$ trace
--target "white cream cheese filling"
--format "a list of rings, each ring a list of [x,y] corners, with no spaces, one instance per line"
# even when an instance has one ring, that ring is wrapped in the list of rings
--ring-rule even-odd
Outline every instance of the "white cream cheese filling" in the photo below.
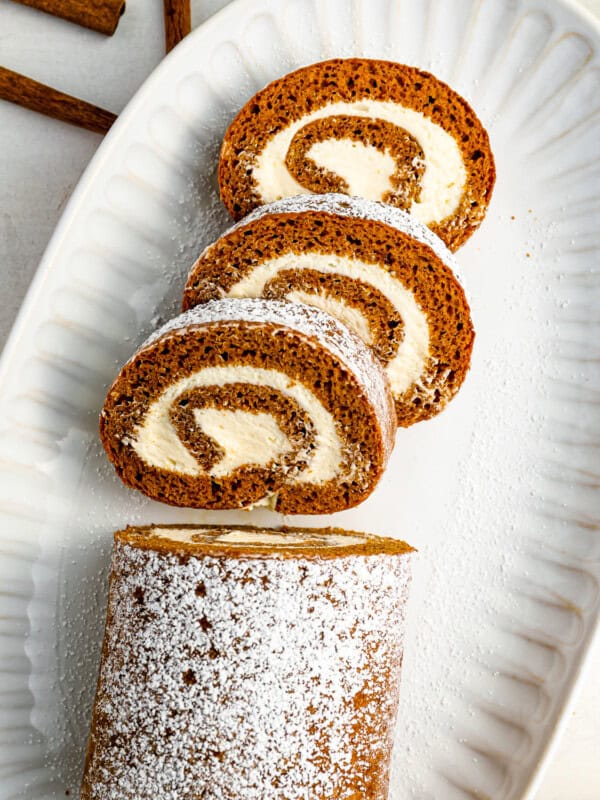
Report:
[[[215,537],[215,529],[205,528],[166,528],[157,526],[151,529],[151,534],[158,537],[183,542],[192,543],[200,540],[204,537],[207,541],[235,545],[239,544],[248,545],[311,545],[329,547],[333,547],[362,544],[366,541],[365,537],[349,535],[313,532],[309,530],[305,532],[283,533],[278,531],[258,530],[230,529]]]
[[[208,386],[223,386],[233,383],[268,386],[294,399],[305,412],[315,427],[314,450],[310,453],[308,467],[296,477],[296,481],[319,483],[335,478],[339,473],[342,460],[342,444],[337,433],[334,418],[315,395],[304,385],[294,381],[286,374],[275,370],[242,365],[230,365],[203,369],[181,379],[167,388],[150,406],[143,421],[136,429],[132,437],[131,445],[140,458],[148,465],[188,475],[206,474],[192,454],[181,441],[170,419],[170,409],[180,395],[196,388]],[[265,464],[266,455],[273,452],[273,448],[286,446],[281,441],[266,443],[257,435],[254,439],[251,453],[246,439],[241,445],[234,434],[224,436],[222,427],[216,438],[225,436],[220,442],[226,451],[225,458],[231,464]],[[209,409],[201,409],[200,424],[214,422],[204,414]],[[251,422],[245,421],[246,433]],[[248,455],[251,461],[240,461]],[[220,469],[220,461],[212,469]]]
[[[314,120],[336,115],[347,115],[383,119],[404,129],[418,141],[424,153],[425,170],[422,178],[420,200],[413,202],[410,212],[423,223],[439,222],[454,212],[458,206],[463,193],[466,180],[466,171],[458,144],[450,134],[422,113],[392,102],[363,99],[354,103],[342,102],[331,103],[303,116],[272,137],[256,159],[253,176],[262,199],[266,204],[287,196],[311,193],[293,178],[284,162],[292,139],[298,130]],[[392,157],[388,155],[386,187],[382,193],[382,175],[376,173],[370,181],[369,171],[373,166],[372,154],[353,148],[350,157],[347,140],[339,143],[341,156],[333,156],[333,146],[326,140],[312,146],[309,152],[311,158],[317,157],[319,165],[338,173],[352,187],[362,186],[366,189],[355,193],[368,199],[381,200],[384,193],[393,189],[390,180],[395,168]],[[377,170],[384,168],[382,160],[377,160]]]
[[[341,256],[309,252],[300,254],[290,253],[264,262],[230,288],[228,297],[261,297],[267,282],[273,279],[282,270],[312,269],[322,273],[343,275],[369,284],[382,293],[391,303],[403,321],[404,335],[395,356],[385,366],[393,395],[400,395],[415,383],[419,383],[429,356],[429,327],[426,316],[417,303],[412,293],[386,270],[376,264],[371,264]],[[293,301],[300,296],[302,302],[327,310],[370,345],[370,340],[364,336],[364,326],[350,307],[334,299],[327,309],[322,297],[305,292],[299,293],[295,290],[289,293],[288,298]],[[362,321],[367,322],[361,313]]]
[[[212,407],[194,409],[193,414],[198,426],[225,451],[225,455],[210,469],[209,474],[215,477],[222,477],[247,464],[264,466],[291,451],[292,447],[287,436],[283,433],[276,421],[271,415],[264,413],[256,413],[240,410],[219,409]]]
[[[395,160],[387,150],[383,152],[372,145],[366,145],[362,142],[353,140],[332,138],[316,142],[306,153],[306,157],[314,161],[317,166],[335,174],[346,181],[350,195],[380,199],[393,188],[390,179],[396,168]]]
[[[263,531],[232,530],[217,537],[214,541],[221,543],[242,544],[307,545],[305,544],[331,546],[362,544],[366,540],[362,537],[344,536],[337,534],[313,534],[308,531],[304,533],[286,533]]]

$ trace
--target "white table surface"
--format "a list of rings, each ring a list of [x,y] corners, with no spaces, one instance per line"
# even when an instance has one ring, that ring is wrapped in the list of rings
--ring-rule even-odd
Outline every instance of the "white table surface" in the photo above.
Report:
[[[0,348],[5,341],[36,268],[64,206],[85,167],[102,139],[98,136],[43,117],[0,101],[0,276],[2,283],[2,302],[0,306]],[[102,106],[118,113],[163,55],[162,3],[158,0],[131,0],[114,36],[107,38],[25,7],[0,0],[0,64]],[[534,800],[600,800],[600,679],[600,645],[590,658],[584,681],[562,737]],[[194,0],[193,5],[193,25],[198,25],[225,4],[227,0]],[[578,0],[585,6],[600,18],[600,0]]]

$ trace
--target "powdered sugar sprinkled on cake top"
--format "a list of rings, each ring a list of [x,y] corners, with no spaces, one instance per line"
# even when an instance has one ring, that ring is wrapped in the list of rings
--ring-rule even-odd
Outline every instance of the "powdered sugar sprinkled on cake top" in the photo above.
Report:
[[[266,215],[287,213],[296,214],[308,211],[319,211],[340,216],[377,221],[394,228],[428,246],[435,254],[453,273],[458,280],[463,283],[456,259],[441,239],[426,226],[403,210],[382,202],[336,193],[327,193],[323,194],[306,194],[288,197],[256,208],[245,217],[222,234],[223,236]]]
[[[84,784],[89,800],[257,800],[313,800],[318,797],[368,796],[386,800],[386,778],[403,646],[403,619],[410,575],[411,553],[396,557],[384,553],[362,556],[269,558],[193,556],[175,543],[169,552],[141,549],[117,540],[113,556],[107,632],[95,717],[95,745]]]

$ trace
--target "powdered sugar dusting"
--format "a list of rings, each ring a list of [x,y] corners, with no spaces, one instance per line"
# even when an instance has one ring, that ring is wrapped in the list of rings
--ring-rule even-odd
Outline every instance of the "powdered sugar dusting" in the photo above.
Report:
[[[326,312],[311,306],[275,300],[226,298],[207,302],[189,310],[169,321],[150,336],[140,348],[142,350],[172,332],[184,330],[190,327],[222,322],[247,322],[261,324],[271,323],[289,328],[318,343],[340,360],[359,382],[376,414],[381,428],[386,460],[391,452],[395,433],[395,414],[393,401],[383,367],[360,338]]]
[[[312,800],[318,797],[368,797],[377,800],[387,799],[387,773],[397,701],[404,632],[404,612],[410,578],[412,553],[329,557],[217,558],[204,554],[183,556],[175,542],[171,553],[142,549],[117,541],[113,554],[108,623],[95,712],[95,745],[84,782],[83,798],[93,800],[179,800],[197,798],[208,800]]]
[[[380,222],[396,229],[429,247],[441,262],[450,269],[458,280],[463,283],[456,259],[444,243],[431,229],[403,210],[383,202],[337,193],[326,193],[322,194],[305,194],[287,197],[256,208],[240,221],[226,231],[223,236],[269,214],[294,213],[303,213],[307,211],[320,211],[334,215]]]

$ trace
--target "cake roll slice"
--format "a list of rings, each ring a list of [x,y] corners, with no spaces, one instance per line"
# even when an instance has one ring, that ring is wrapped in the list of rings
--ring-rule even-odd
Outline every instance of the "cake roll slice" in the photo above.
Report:
[[[217,297],[262,297],[309,304],[329,312],[360,336],[371,348],[385,368],[395,402],[398,425],[407,426],[437,414],[458,391],[469,369],[474,333],[469,306],[457,274],[455,259],[442,242],[426,227],[405,212],[382,203],[336,194],[296,196],[257,208],[205,250],[190,271],[184,295],[184,310]]]
[[[334,529],[263,529],[244,527],[149,526],[126,529],[115,534],[105,636],[80,800],[235,800],[387,800],[389,766],[399,694],[406,605],[414,550],[402,541]]]
[[[299,69],[269,84],[248,101],[226,131],[219,162],[219,179],[222,201],[235,219],[240,219],[256,206],[301,193],[338,192],[382,201],[406,210],[437,233],[452,250],[458,249],[481,223],[489,203],[495,180],[495,167],[487,133],[467,101],[433,75],[413,67],[387,61],[353,58],[329,60]]]
[[[356,505],[371,493],[382,474],[393,448],[395,425],[393,401],[383,369],[368,347],[353,333],[321,309],[274,300],[250,299],[226,299],[202,304],[172,320],[155,333],[125,365],[109,391],[100,419],[101,438],[107,453],[124,483],[156,500],[179,506],[213,509],[242,508],[260,504],[284,513],[328,513]]]

